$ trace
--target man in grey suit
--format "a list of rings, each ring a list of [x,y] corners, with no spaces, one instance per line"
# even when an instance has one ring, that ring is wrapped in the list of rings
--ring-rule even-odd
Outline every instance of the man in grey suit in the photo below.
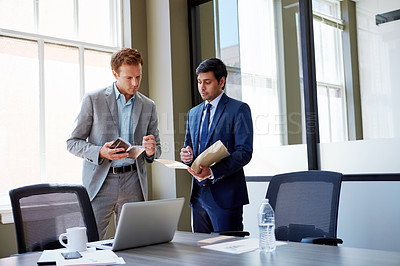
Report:
[[[104,239],[111,217],[115,214],[117,224],[122,206],[125,202],[130,202],[147,200],[147,184],[146,161],[150,163],[161,155],[161,148],[158,127],[158,122],[155,104],[152,100],[138,92],[142,76],[143,58],[136,49],[124,48],[112,55],[111,62],[112,72],[116,80],[111,86],[89,93],[83,98],[81,109],[70,137],[67,141],[67,148],[69,152],[84,159],[82,176],[83,184],[87,189],[96,217],[100,239]],[[134,145],[143,145],[146,150],[135,159],[128,158],[130,152],[124,152],[123,148],[111,149],[111,145],[119,136]]]

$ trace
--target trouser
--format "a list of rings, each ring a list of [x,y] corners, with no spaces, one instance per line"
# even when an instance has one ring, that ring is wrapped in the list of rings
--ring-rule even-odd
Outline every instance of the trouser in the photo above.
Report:
[[[104,239],[112,216],[114,214],[115,221],[117,226],[122,207],[123,204],[129,202],[144,201],[143,195],[137,171],[133,171],[120,174],[108,174],[100,190],[93,200],[92,203],[93,209],[97,223],[98,230],[100,239]]]
[[[243,231],[243,206],[236,207],[228,209],[223,209],[215,202],[213,197],[209,186],[196,188],[194,191],[195,194],[192,201],[192,214],[193,232],[206,233],[225,231]]]

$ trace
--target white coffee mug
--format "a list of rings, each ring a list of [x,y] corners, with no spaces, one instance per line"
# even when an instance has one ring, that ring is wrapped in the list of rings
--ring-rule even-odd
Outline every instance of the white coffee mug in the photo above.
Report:
[[[86,227],[74,227],[72,228],[68,228],[66,233],[61,234],[59,237],[59,242],[71,252],[76,251],[84,251],[88,248],[86,246],[88,241],[87,238],[86,231]],[[64,241],[64,239],[67,239],[67,245]]]

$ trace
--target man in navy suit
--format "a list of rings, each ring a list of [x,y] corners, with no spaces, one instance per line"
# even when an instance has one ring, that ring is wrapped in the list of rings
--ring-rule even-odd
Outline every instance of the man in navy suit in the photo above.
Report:
[[[213,58],[203,61],[196,69],[199,92],[204,102],[188,111],[187,124],[184,148],[180,152],[181,160],[189,166],[203,150],[219,140],[226,146],[230,155],[219,162],[209,167],[200,165],[200,172],[196,173],[192,168],[187,169],[193,177],[191,200],[193,227],[193,232],[209,233],[223,231],[243,231],[243,206],[249,203],[247,190],[243,167],[251,160],[253,149],[253,128],[250,108],[247,104],[229,97],[224,92],[227,75],[226,65],[219,59]]]

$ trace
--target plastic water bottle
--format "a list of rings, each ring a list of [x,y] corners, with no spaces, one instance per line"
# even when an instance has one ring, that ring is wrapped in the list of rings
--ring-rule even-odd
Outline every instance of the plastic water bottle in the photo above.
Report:
[[[259,247],[261,252],[271,252],[276,249],[275,226],[275,218],[274,211],[272,207],[269,203],[269,199],[265,199],[262,203],[259,209],[258,215],[259,231]]]

